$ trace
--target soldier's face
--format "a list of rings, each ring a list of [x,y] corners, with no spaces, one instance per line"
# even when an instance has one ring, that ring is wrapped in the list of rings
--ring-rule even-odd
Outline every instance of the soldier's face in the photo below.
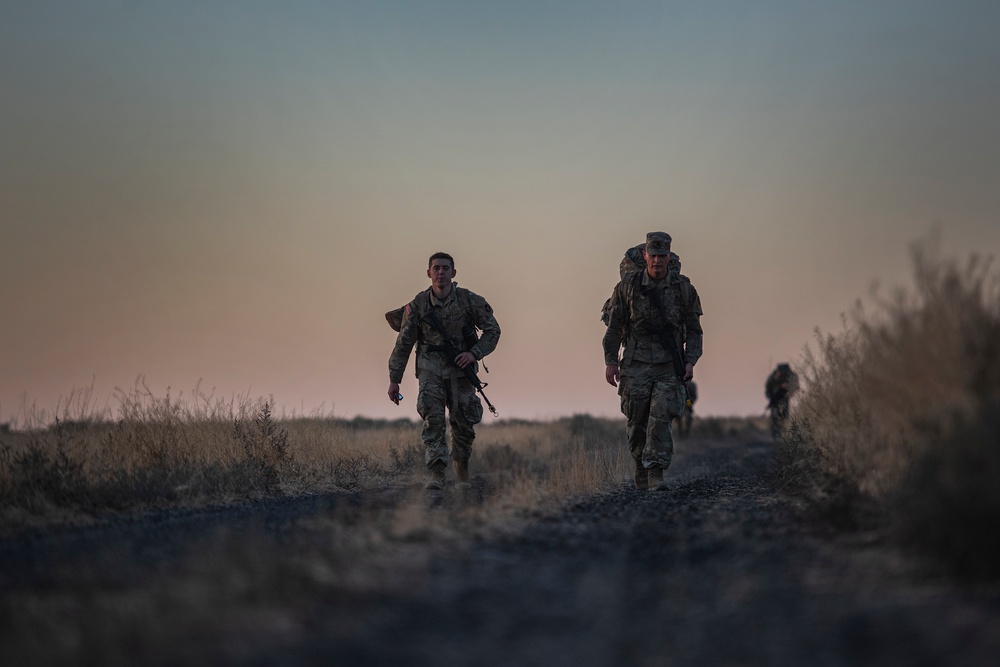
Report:
[[[644,255],[647,263],[647,271],[651,278],[659,280],[666,276],[667,272],[667,267],[669,256],[660,254],[650,255],[644,251]]]
[[[448,260],[444,259],[435,259],[426,273],[431,280],[432,285],[440,289],[442,289],[450,285],[455,275],[455,271]]]

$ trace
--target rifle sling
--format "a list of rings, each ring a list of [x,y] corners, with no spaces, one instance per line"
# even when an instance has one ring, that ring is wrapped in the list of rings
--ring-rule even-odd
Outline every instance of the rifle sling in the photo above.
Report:
[[[432,306],[428,312],[427,316],[433,328],[442,336],[444,342],[441,346],[430,345],[426,346],[429,351],[440,351],[452,357],[449,361],[453,363],[455,357],[461,352],[453,342],[434,311]]]

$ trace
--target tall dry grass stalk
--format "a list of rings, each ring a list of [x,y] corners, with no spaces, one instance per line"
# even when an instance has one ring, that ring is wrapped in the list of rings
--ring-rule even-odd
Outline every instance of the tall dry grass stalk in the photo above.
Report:
[[[982,461],[988,470],[998,465],[1000,442],[989,436],[984,416],[1000,406],[1000,280],[991,262],[974,255],[963,263],[940,258],[935,237],[913,246],[914,284],[883,297],[873,290],[873,306],[858,304],[839,334],[817,335],[816,351],[807,350],[802,365],[805,390],[795,406],[792,423],[780,446],[785,473],[797,481],[806,483],[820,499],[843,502],[845,494],[871,499],[886,510],[896,509],[912,523],[912,508],[899,500],[931,492],[924,463],[930,458],[972,456]],[[961,526],[966,511],[958,502],[950,519],[937,518]],[[975,448],[953,446],[960,433],[963,442],[978,441]],[[923,489],[913,489],[917,469],[922,471]],[[993,493],[988,503],[1000,510],[1000,493]]]

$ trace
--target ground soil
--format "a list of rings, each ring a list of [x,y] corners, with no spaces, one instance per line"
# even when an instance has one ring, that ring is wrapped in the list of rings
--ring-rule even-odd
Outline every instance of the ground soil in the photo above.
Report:
[[[1000,658],[1000,587],[990,584],[960,585],[896,550],[880,531],[835,532],[774,484],[771,443],[719,439],[682,442],[665,492],[637,491],[625,482],[612,491],[578,499],[560,511],[529,518],[515,531],[469,543],[436,542],[434,536],[410,537],[393,547],[394,557],[372,556],[379,564],[350,562],[342,567],[368,568],[368,584],[347,586],[342,578],[322,592],[290,583],[265,602],[247,601],[271,612],[255,625],[234,618],[232,599],[224,609],[234,619],[178,625],[177,617],[204,617],[180,603],[162,613],[178,629],[166,634],[151,621],[99,625],[100,642],[78,637],[58,651],[38,640],[39,627],[67,628],[67,623],[25,625],[34,600],[48,601],[61,592],[75,613],[107,613],[86,602],[107,589],[130,599],[169,585],[191,567],[190,553],[224,531],[231,541],[246,533],[281,546],[283,556],[298,549],[317,554],[316,523],[364,521],[412,500],[409,492],[391,489],[352,495],[286,499],[211,510],[154,513],[87,526],[26,532],[0,540],[0,586],[8,597],[3,612],[5,654],[23,663],[68,663],[354,665],[994,665]],[[450,512],[461,502],[477,502],[490,493],[488,481],[480,478],[470,499],[451,488],[419,500],[435,511]]]

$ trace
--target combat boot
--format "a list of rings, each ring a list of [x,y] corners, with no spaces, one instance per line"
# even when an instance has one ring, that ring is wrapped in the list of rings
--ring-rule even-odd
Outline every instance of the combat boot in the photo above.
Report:
[[[635,461],[635,472],[634,476],[635,484],[635,489],[644,490],[648,488],[648,477],[647,470],[640,461]]]
[[[663,477],[663,469],[657,465],[647,470],[647,479],[648,487],[653,490],[660,491],[668,490],[668,487]]]
[[[468,465],[468,461],[455,459],[454,464],[456,479],[456,489],[470,489],[471,487]]]
[[[429,470],[430,478],[424,486],[425,490],[442,490],[445,486],[445,464],[441,462],[436,462]]]

